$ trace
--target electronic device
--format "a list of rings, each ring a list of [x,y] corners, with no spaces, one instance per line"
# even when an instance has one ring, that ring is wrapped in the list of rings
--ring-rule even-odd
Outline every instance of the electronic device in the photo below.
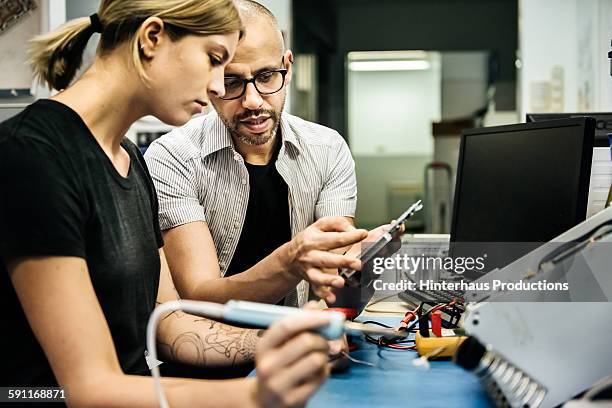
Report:
[[[610,345],[612,326],[606,323],[612,311],[612,276],[609,271],[612,260],[612,207],[600,212],[504,268],[490,273],[481,279],[482,283],[497,281],[509,283],[522,281],[533,282],[554,281],[568,284],[568,291],[525,292],[518,301],[516,292],[506,290],[466,293],[466,297],[488,302],[471,304],[465,317],[464,327],[473,337],[464,342],[456,355],[456,361],[462,366],[478,375],[497,406],[545,408],[558,406],[582,393],[596,383],[601,382],[585,394],[583,399],[564,406],[580,407],[609,405],[602,401],[590,403],[588,399],[599,394],[610,394],[610,381],[599,382],[612,373],[612,352]],[[567,333],[574,333],[578,348],[570,352]]]
[[[487,301],[469,304],[465,316],[463,327],[472,338],[461,346],[456,357],[458,363],[479,376],[497,406],[544,408],[557,406],[581,393],[603,378],[612,374],[612,351],[610,344],[612,325],[606,324],[612,311],[612,277],[610,270],[612,259],[612,208],[608,208],[592,217],[499,271],[493,271],[482,279],[499,279],[504,282],[551,283],[569,283],[568,291],[524,291],[520,294],[507,290],[489,291],[474,299]]]
[[[612,132],[612,112],[598,112],[596,113],[528,113],[526,117],[527,122],[534,122],[564,118],[583,117],[593,117],[596,121],[595,129],[594,150],[589,193],[587,214],[587,218],[599,211],[603,209],[612,177],[612,173],[609,156],[609,145],[608,134]]]
[[[586,215],[593,146],[595,120],[591,118],[573,118],[468,130],[462,134],[459,157],[451,231],[450,256],[461,256],[471,243],[478,243],[476,250],[487,255],[487,270],[506,265],[533,249],[583,221]],[[521,244],[500,246],[500,242]]]
[[[573,118],[542,122],[484,128],[465,131],[461,139],[449,249],[448,255],[452,257],[487,255],[486,270],[479,273],[475,271],[453,276],[458,280],[475,281],[490,271],[508,264],[572,227],[585,219],[593,148],[594,118]],[[421,302],[443,303],[462,296],[465,292],[433,291],[407,291],[400,294],[400,298],[410,304],[417,305]]]
[[[415,337],[415,343],[416,349],[419,355],[426,358],[445,358],[452,357],[460,345],[466,338],[464,335],[463,329],[459,328],[454,329],[450,328],[443,328],[441,310],[437,310],[428,314],[431,321],[431,329],[425,321],[418,319],[418,331]]]
[[[537,122],[550,120],[583,117],[590,117],[594,118],[596,122],[595,127],[595,132],[594,147],[608,147],[609,145],[607,134],[612,132],[612,112],[586,112],[584,113],[526,113],[526,122]]]
[[[429,336],[424,336],[419,332],[416,333],[415,338],[415,344],[417,351],[420,356],[424,356],[431,359],[444,358],[453,357],[461,343],[467,339],[467,337],[457,334],[455,330],[451,329],[441,329],[442,331],[441,335],[437,336],[430,330]]]
[[[431,290],[420,287],[419,290],[407,290],[399,293],[398,298],[404,302],[409,308],[418,310],[426,315],[435,308],[440,317],[441,328],[449,329],[456,328],[464,311],[463,298],[463,291]],[[449,234],[406,234],[401,237],[402,244],[401,253],[413,257],[422,257],[443,258],[447,256],[450,236]],[[421,280],[445,281],[454,278],[453,273],[443,268],[439,269],[418,270],[413,274],[404,272],[399,274],[398,279],[414,281],[417,286]],[[440,309],[438,305],[448,303],[454,300],[451,306]],[[432,314],[432,328],[434,322]]]
[[[559,257],[565,254],[571,255],[573,251],[587,245],[601,234],[606,233],[606,229],[599,231],[603,227],[612,228],[612,207],[602,211],[580,224],[574,227],[503,268],[495,269],[473,283],[478,284],[488,283],[491,289],[494,281],[510,283],[517,282],[526,278],[531,278],[550,269],[558,263]],[[571,277],[575,280],[575,287],[579,289],[579,293],[573,293],[573,288],[570,284],[570,290],[555,301],[608,301],[604,291],[612,292],[612,275],[607,274],[598,279],[605,287],[597,289],[593,287],[598,292],[587,292],[589,274],[580,272],[574,276],[567,270],[564,278]],[[474,290],[465,292],[465,299],[470,302],[479,302],[486,301],[492,296],[501,296],[502,294],[495,290]],[[518,301],[516,293],[506,294]],[[596,265],[595,253],[589,261]],[[554,292],[547,292],[547,296],[552,296]],[[524,298],[520,301],[529,301],[529,298]],[[609,283],[609,288],[604,285]]]
[[[425,256],[430,257],[443,257],[448,256],[450,234],[406,234],[401,237],[402,247],[401,251],[411,257]],[[428,304],[446,303],[455,298],[460,300],[464,294],[461,292],[420,290],[418,291],[405,291],[398,294],[400,299],[414,308],[424,302],[423,307],[428,308]],[[414,274],[406,274],[400,275],[401,279],[407,279],[417,283],[423,279],[431,279],[435,281],[453,279],[452,272],[443,269],[435,270],[418,271]],[[451,317],[444,314],[443,322],[448,324],[452,319]],[[457,305],[458,308],[462,310],[462,305]]]
[[[421,200],[419,200],[413,204],[391,224],[388,231],[372,243],[363,243],[361,253],[357,258],[361,260],[363,267],[382,253],[393,240],[394,236],[404,223],[412,216],[423,208]],[[362,279],[362,271],[357,271],[346,268],[340,271],[340,275],[345,279],[345,286],[367,288],[375,277],[372,273],[371,275]]]

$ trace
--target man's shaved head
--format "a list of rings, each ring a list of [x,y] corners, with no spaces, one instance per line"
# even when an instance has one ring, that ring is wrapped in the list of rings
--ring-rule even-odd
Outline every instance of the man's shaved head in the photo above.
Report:
[[[272,12],[267,8],[261,4],[253,0],[233,0],[240,13],[242,18],[258,18],[263,17],[267,18],[272,22],[278,27],[278,24],[276,19]]]
[[[234,0],[245,28],[245,34],[238,44],[233,58],[225,68],[225,77],[242,80],[242,95],[233,99],[210,98],[219,116],[232,136],[235,144],[242,146],[273,146],[287,94],[287,88],[291,81],[293,56],[292,51],[284,49],[284,41],[276,18],[266,7],[252,0]],[[274,77],[280,88],[270,93],[260,93],[256,82],[251,81],[259,75],[259,84],[265,84]]]
[[[277,31],[277,36],[276,40],[282,53],[284,50],[284,43],[281,31],[277,19],[270,10],[261,4],[253,0],[234,0],[234,3],[239,12],[245,26],[251,26],[251,28],[263,23],[268,24]],[[248,27],[247,28],[246,36],[248,34]]]

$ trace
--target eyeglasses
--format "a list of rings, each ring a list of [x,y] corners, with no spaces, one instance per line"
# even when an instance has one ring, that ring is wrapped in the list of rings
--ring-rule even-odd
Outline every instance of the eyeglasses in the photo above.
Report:
[[[247,85],[252,82],[257,91],[262,95],[269,95],[280,91],[283,87],[285,83],[285,78],[288,71],[287,69],[277,69],[279,70],[266,71],[258,73],[250,79],[246,79],[238,77],[228,76],[224,78],[225,95],[219,99],[226,100],[231,100],[240,98],[245,94]]]

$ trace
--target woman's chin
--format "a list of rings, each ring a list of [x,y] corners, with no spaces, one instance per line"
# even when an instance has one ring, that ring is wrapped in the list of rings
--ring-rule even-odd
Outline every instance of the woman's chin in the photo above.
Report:
[[[158,119],[168,125],[173,126],[181,126],[188,122],[193,116],[190,112],[178,112],[173,115],[155,115]]]

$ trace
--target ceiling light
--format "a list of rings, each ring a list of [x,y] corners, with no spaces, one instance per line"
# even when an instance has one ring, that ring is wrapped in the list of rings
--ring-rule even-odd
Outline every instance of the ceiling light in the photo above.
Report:
[[[422,60],[378,60],[376,61],[353,61],[349,63],[349,70],[354,71],[393,71],[416,70],[428,70],[431,66],[430,61]]]

